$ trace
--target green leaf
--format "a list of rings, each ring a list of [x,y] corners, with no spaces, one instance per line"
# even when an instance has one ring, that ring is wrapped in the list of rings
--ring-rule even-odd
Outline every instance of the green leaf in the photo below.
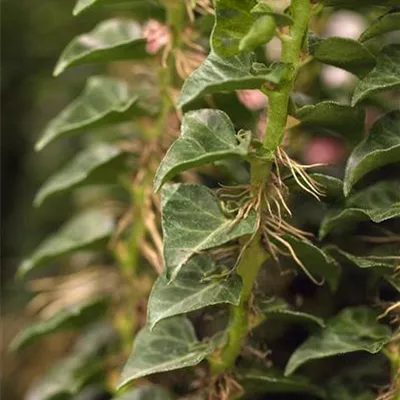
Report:
[[[296,114],[296,118],[300,120],[302,126],[309,127],[307,126],[322,128],[342,134],[350,143],[358,143],[363,136],[364,126],[365,112],[362,108],[350,106],[329,101],[323,101],[314,105],[306,105],[297,110]]]
[[[98,25],[89,33],[78,36],[70,42],[61,55],[54,71],[54,77],[60,74],[69,67],[89,63],[99,63],[112,61],[143,58],[147,55],[146,50],[146,40],[142,36],[142,30],[138,22],[114,18],[102,22]]]
[[[358,41],[364,42],[369,40],[377,36],[385,34],[389,32],[396,31],[400,29],[400,12],[393,11],[385,14],[380,17],[371,24],[363,33],[360,37]]]
[[[35,146],[36,151],[41,150],[55,139],[84,130],[96,128],[108,124],[117,123],[129,120],[139,111],[138,98],[126,82],[113,78],[101,76],[94,76],[89,79],[83,93],[50,122]]]
[[[167,273],[171,280],[175,279],[180,270],[189,260],[193,256],[201,251],[216,247],[245,235],[252,234],[256,228],[256,216],[251,212],[248,218],[237,221],[233,218],[227,217],[223,212],[217,197],[212,191],[203,185],[191,184],[176,184],[164,187],[162,194],[163,209],[162,214],[162,221],[164,237],[164,258]]]
[[[164,182],[170,179],[179,173],[190,168],[210,163],[233,156],[246,156],[249,152],[251,137],[251,132],[245,132],[236,136],[233,124],[227,115],[220,110],[202,109],[185,114],[182,122],[181,135],[171,146],[161,163],[155,176],[154,183],[155,192],[159,190]]]
[[[256,15],[251,13],[251,11],[256,4],[256,0],[216,0],[216,21],[211,38],[211,47],[214,53],[222,57],[230,57],[239,54],[239,44],[250,28],[255,21],[257,17]]]
[[[48,263],[61,256],[67,255],[77,251],[94,247],[103,244],[112,233],[114,229],[114,218],[110,215],[99,209],[94,209],[83,212],[76,216],[61,227],[58,231],[42,242],[39,246],[29,258],[24,260],[20,266],[17,273],[20,278],[25,276],[31,270]]]
[[[400,0],[324,0],[325,5],[328,6],[340,7],[349,8],[357,8],[371,6],[387,6],[387,7],[400,5]]]
[[[289,243],[296,255],[310,275],[315,279],[321,279],[326,282],[332,291],[336,290],[338,285],[341,273],[341,270],[333,258],[307,240],[301,240],[290,234],[285,234],[282,238]],[[282,243],[275,241],[276,245],[287,251],[287,248],[282,245]],[[301,267],[297,266],[295,267],[299,268]]]
[[[257,312],[263,315],[263,320],[275,319],[280,320],[286,320],[290,322],[302,324],[307,325],[314,327],[316,326],[323,327],[325,326],[324,321],[320,318],[314,316],[314,315],[302,312],[296,311],[291,309],[288,303],[284,299],[272,297],[267,299],[256,299],[255,305]]]
[[[342,311],[334,317],[328,320],[325,328],[316,333],[311,335],[303,344],[298,347],[289,360],[285,371],[285,375],[289,375],[302,365],[307,362],[332,356],[360,351],[364,351],[374,354],[379,352],[382,348],[390,339],[391,335],[391,331],[389,327],[377,322],[377,314],[374,310],[367,307],[360,306],[346,309]]]
[[[36,383],[29,391],[25,398],[39,400],[56,400],[73,398],[88,382],[92,381],[101,374],[104,368],[103,361],[99,359],[99,355],[107,346],[116,341],[116,332],[112,327],[105,325],[100,325],[96,324],[82,336],[73,349],[71,354],[52,367],[47,374]],[[105,379],[101,378],[102,382]]]
[[[258,369],[251,369],[247,370],[241,369],[235,374],[236,377],[247,393],[283,393],[287,394],[292,393],[297,394],[301,393],[308,394],[321,398],[325,398],[325,394],[323,390],[314,385],[305,377],[296,376],[286,377],[278,370],[274,368],[269,368],[264,370]]]
[[[133,380],[153,374],[197,365],[209,354],[213,351],[213,346],[208,343],[202,343],[198,341],[193,327],[191,323],[187,318],[178,316],[161,321],[151,332],[148,327],[143,328],[137,335],[135,339],[132,352],[123,370],[118,389],[120,389],[128,384]]]
[[[324,39],[314,38],[310,44],[310,52],[318,61],[344,69],[358,76],[365,76],[376,65],[376,60],[372,53],[358,41],[352,39],[341,37],[328,37]]]
[[[268,15],[272,16],[275,20],[276,24],[279,26],[286,26],[293,25],[294,22],[292,17],[291,17],[287,14],[274,11],[271,7],[264,3],[258,3],[251,11],[252,14],[261,15]]]
[[[186,80],[183,86],[178,103],[178,107],[182,107],[199,97],[208,94],[224,91],[231,91],[245,89],[258,89],[267,82],[277,85],[284,79],[288,66],[281,63],[274,64],[269,67],[264,67],[259,69],[253,68],[259,65],[253,63],[253,55],[249,53],[243,53],[239,55],[226,58],[222,58],[211,52],[206,59]]]
[[[160,386],[152,385],[145,385],[126,392],[112,399],[115,400],[174,400],[175,396],[171,395],[167,390]]]
[[[348,160],[346,168],[344,183],[344,192],[347,197],[353,186],[364,176],[371,171],[387,164],[398,162],[400,161],[400,111],[393,111],[380,118],[373,126],[369,134],[353,151]]]
[[[396,44],[385,46],[378,56],[378,61],[376,67],[358,83],[353,94],[352,101],[352,105],[356,105],[364,99],[376,93],[383,91],[400,87],[400,45]]]
[[[122,149],[115,145],[104,143],[98,143],[79,153],[64,167],[58,172],[51,176],[41,187],[35,197],[34,202],[35,206],[39,206],[49,197],[55,194],[78,187],[84,183],[101,183],[108,182],[108,176],[112,174],[112,178],[115,182],[115,174],[113,173],[121,161],[123,153]]]
[[[206,254],[201,254],[191,258],[174,281],[170,283],[166,274],[161,275],[154,284],[149,300],[148,309],[148,324],[151,331],[157,323],[163,319],[203,308],[212,305],[224,303],[235,305],[239,304],[241,294],[242,282],[239,276],[235,274],[230,274],[214,264],[212,258]]]
[[[380,223],[388,219],[400,217],[400,181],[382,181],[358,192],[346,200],[345,208],[335,209],[328,212],[321,224],[319,236],[323,238],[329,233],[337,230],[341,227],[350,228],[359,222],[370,220],[376,223]]]
[[[11,351],[18,350],[33,343],[40,338],[55,332],[68,329],[77,329],[96,320],[104,315],[107,309],[108,301],[104,298],[95,298],[85,302],[76,304],[63,309],[52,316],[49,319],[31,324],[25,328],[15,337],[10,346]]]
[[[275,20],[271,15],[262,15],[256,19],[245,36],[241,40],[239,44],[239,51],[252,51],[259,47],[264,45],[268,43],[274,36],[277,28]]]

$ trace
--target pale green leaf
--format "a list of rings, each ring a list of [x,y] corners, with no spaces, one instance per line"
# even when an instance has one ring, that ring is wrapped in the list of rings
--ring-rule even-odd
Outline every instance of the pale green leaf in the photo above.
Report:
[[[176,184],[165,187],[162,193],[163,208],[162,213],[162,221],[164,237],[164,258],[167,273],[172,280],[176,277],[180,270],[189,260],[192,256],[204,250],[219,246],[230,241],[246,235],[252,234],[256,228],[256,216],[253,212],[246,218],[238,221],[225,215],[215,194],[205,186],[196,184]]]
[[[184,170],[234,156],[246,156],[249,151],[251,136],[251,132],[245,132],[236,136],[233,124],[227,115],[220,110],[202,109],[185,114],[182,122],[181,135],[171,146],[161,163],[155,176],[154,183],[154,188],[157,192],[164,182],[170,179]]]
[[[166,274],[161,275],[154,284],[149,300],[148,309],[148,324],[150,329],[153,329],[156,324],[163,319],[173,316],[189,312],[213,305],[224,303],[238,305],[240,299],[242,284],[240,277],[235,274],[228,274],[220,267],[216,266],[211,257],[206,254],[200,254],[190,259],[174,281],[170,283]]]
[[[268,15],[272,16],[275,20],[276,24],[279,26],[284,26],[293,25],[294,22],[292,17],[287,14],[274,11],[271,7],[264,3],[259,2],[256,6],[255,5],[251,11],[252,14],[261,15]]]
[[[341,37],[328,37],[323,39],[316,38],[310,42],[310,52],[316,60],[331,65],[344,69],[358,76],[364,76],[376,65],[376,60],[372,53],[358,41],[352,39]]]
[[[383,15],[373,22],[362,34],[359,39],[359,41],[364,42],[370,40],[370,39],[393,31],[400,30],[400,12],[390,12]]]
[[[11,350],[15,351],[31,344],[40,338],[61,330],[72,329],[78,329],[105,315],[108,303],[106,299],[100,297],[69,306],[61,310],[46,320],[40,321],[27,326],[15,337],[10,346]]]
[[[363,109],[358,107],[354,107],[329,101],[323,101],[314,105],[306,105],[297,110],[296,114],[296,118],[300,120],[302,126],[306,127],[310,126],[324,129],[342,134],[350,143],[357,143],[362,137],[364,129],[364,125],[365,113]]]
[[[383,91],[400,87],[400,44],[393,44],[385,47],[378,56],[378,61],[376,67],[358,83],[353,94],[352,100],[352,104],[355,105],[373,94]]]
[[[104,243],[114,230],[114,218],[109,214],[99,209],[94,209],[83,212],[76,216],[65,224],[56,232],[41,243],[31,256],[23,261],[18,270],[18,276],[23,277],[27,273],[33,269],[48,263],[61,256],[67,255],[77,251],[97,246]]]
[[[125,81],[113,78],[101,76],[94,76],[89,79],[82,94],[68,106],[48,124],[44,132],[36,144],[34,149],[40,150],[56,139],[68,135],[81,131],[96,128],[108,124],[123,122],[131,119],[140,109],[137,96]]]
[[[389,327],[377,322],[377,314],[374,310],[363,306],[345,309],[335,316],[327,321],[326,327],[311,335],[303,344],[298,347],[289,360],[285,371],[285,375],[289,375],[302,365],[310,361],[343,354],[361,351],[365,351],[374,354],[380,351],[385,344],[390,340],[391,335],[391,331]]]
[[[59,171],[50,177],[41,187],[35,197],[34,203],[36,207],[40,205],[48,198],[57,193],[72,189],[86,183],[101,183],[108,182],[108,176],[112,174],[115,181],[114,167],[121,162],[123,152],[121,148],[115,145],[104,143],[98,143],[79,153],[66,165]]]
[[[216,21],[211,38],[211,45],[213,52],[222,57],[230,57],[239,53],[239,43],[246,34],[258,16],[250,12],[257,3],[256,0],[216,0]]]
[[[126,392],[118,396],[115,397],[111,400],[174,400],[176,397],[170,394],[167,390],[160,386],[152,385],[145,385]]]
[[[123,370],[118,388],[120,389],[136,379],[157,373],[179,369],[199,364],[205,357],[213,351],[213,346],[209,343],[203,343],[199,342],[191,322],[185,317],[177,316],[161,321],[151,332],[148,327],[143,328],[136,336],[134,343],[132,352]]]
[[[257,68],[258,64],[253,63],[253,55],[249,53],[243,53],[239,55],[226,58],[222,58],[211,52],[206,59],[186,80],[182,88],[178,104],[181,107],[201,96],[218,92],[239,90],[244,89],[259,89],[264,84],[268,82],[277,85],[283,80],[289,66],[280,63],[274,64],[269,67]]]
[[[328,212],[321,224],[320,229],[320,238],[324,238],[329,232],[340,230],[341,227],[347,229],[352,227],[359,222],[370,220],[376,223],[380,223],[388,219],[400,217],[400,181],[381,181],[374,185],[360,191],[349,197],[346,202],[344,208],[334,209]]]
[[[347,163],[344,182],[344,190],[345,196],[349,194],[354,184],[360,180],[364,176],[371,171],[390,163],[400,162],[400,111],[393,111],[380,118],[373,126],[368,136],[354,149],[349,158]]]
[[[146,56],[146,41],[142,36],[142,29],[138,22],[115,18],[101,22],[89,33],[78,36],[70,42],[61,55],[59,60],[54,70],[55,77],[60,74],[69,67],[89,63],[107,62],[111,61],[142,58]]]

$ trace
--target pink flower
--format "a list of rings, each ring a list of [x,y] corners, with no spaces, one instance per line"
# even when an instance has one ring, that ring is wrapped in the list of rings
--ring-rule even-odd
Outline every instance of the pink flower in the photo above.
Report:
[[[312,139],[305,147],[303,157],[306,164],[336,164],[341,162],[344,158],[346,154],[346,149],[342,142],[338,139],[331,137],[318,137]]]
[[[150,54],[155,54],[159,52],[161,48],[167,45],[170,41],[170,34],[169,30],[167,26],[162,24],[156,20],[149,20],[145,26],[143,30],[143,37],[147,40],[146,51]]]
[[[239,101],[249,109],[255,111],[265,108],[267,104],[267,97],[259,90],[238,90],[237,93]]]

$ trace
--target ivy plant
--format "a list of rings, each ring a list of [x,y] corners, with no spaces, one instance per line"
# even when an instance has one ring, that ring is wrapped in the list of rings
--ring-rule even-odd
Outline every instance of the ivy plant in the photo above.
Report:
[[[81,95],[50,121],[35,147],[38,152],[58,139],[68,145],[70,136],[80,137],[81,151],[41,186],[34,202],[36,206],[51,206],[51,197],[102,185],[104,195],[61,227],[23,261],[17,273],[19,280],[37,274],[49,264],[76,268],[76,252],[87,254],[86,263],[93,268],[101,264],[118,277],[113,281],[104,274],[104,284],[69,301],[41,313],[42,319],[22,331],[11,344],[14,352],[58,330],[73,329],[81,335],[71,353],[33,387],[28,397],[43,400],[75,398],[93,384],[105,390],[112,399],[317,399],[398,399],[400,395],[399,289],[400,247],[400,113],[398,99],[400,84],[399,1],[222,0],[78,0],[73,12],[77,16],[102,7],[110,18],[70,42],[55,65],[54,76],[88,63],[98,72],[108,63],[109,74],[90,76]],[[340,8],[357,9],[372,22],[357,39],[323,35],[325,21]],[[301,159],[305,147],[321,135],[338,141],[345,155],[336,165],[309,164]],[[332,89],[320,80],[319,72],[325,64],[351,72],[356,83],[350,88]],[[280,46],[280,59],[271,61],[266,44]],[[374,110],[377,121],[367,126],[364,116]],[[32,285],[43,289],[50,278],[40,278]]]

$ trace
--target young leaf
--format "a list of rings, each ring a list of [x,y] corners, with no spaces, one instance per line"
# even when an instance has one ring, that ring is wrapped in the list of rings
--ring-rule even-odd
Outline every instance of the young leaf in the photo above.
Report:
[[[362,108],[350,106],[329,101],[323,101],[314,105],[306,105],[297,110],[296,114],[296,118],[300,120],[303,126],[314,126],[322,128],[342,134],[351,143],[355,143],[359,142],[363,135],[364,127],[365,112]]]
[[[285,370],[285,376],[290,375],[298,368],[305,363],[310,361],[343,354],[360,351],[364,351],[374,354],[380,351],[385,344],[390,340],[391,335],[391,331],[389,327],[377,322],[377,314],[374,310],[363,306],[358,307],[347,308],[328,321],[325,328],[316,333],[311,335],[303,344],[298,347],[289,360]]]
[[[281,63],[274,64],[269,67],[265,67],[259,71],[254,68],[253,55],[249,53],[243,53],[237,56],[222,58],[214,53],[210,53],[204,62],[186,80],[182,88],[178,103],[178,107],[182,107],[199,97],[208,94],[224,91],[231,91],[243,89],[257,89],[267,82],[277,85],[284,79],[288,66]]]
[[[140,108],[138,104],[138,98],[126,82],[118,79],[101,76],[94,76],[89,79],[83,93],[50,122],[35,146],[36,151],[42,150],[47,145],[56,139],[82,130],[95,128],[103,125],[121,122],[131,119]]]
[[[114,230],[114,218],[110,215],[98,209],[83,212],[76,216],[64,225],[55,233],[41,243],[31,256],[23,261],[18,270],[18,277],[24,277],[29,271],[52,261],[58,257],[67,255],[79,250],[83,250],[104,243]]]
[[[118,389],[122,388],[135,379],[157,373],[179,369],[199,364],[205,357],[213,351],[213,346],[209,344],[199,342],[191,322],[187,318],[178,316],[161,321],[151,332],[148,327],[143,328],[136,336],[134,343],[132,352],[123,370]]]
[[[378,61],[376,67],[358,83],[353,94],[352,101],[353,107],[364,99],[374,94],[383,91],[400,87],[400,45],[396,44],[385,46],[378,56]]]
[[[261,46],[268,43],[274,36],[276,31],[276,23],[274,18],[270,15],[262,15],[256,19],[246,34],[241,40],[239,44],[239,48],[240,52],[245,51],[252,51]]]
[[[49,319],[31,324],[24,329],[15,337],[10,346],[11,351],[18,350],[26,346],[31,344],[40,338],[61,330],[70,329],[77,329],[105,315],[108,303],[105,298],[95,298],[85,302],[76,304],[63,309],[52,316]]]
[[[314,38],[310,44],[310,52],[314,58],[321,62],[341,68],[361,77],[366,75],[376,64],[376,60],[370,51],[359,42],[348,38],[338,37],[329,37],[324,39]]]
[[[93,31],[79,36],[72,40],[64,50],[54,70],[54,77],[60,74],[69,67],[89,63],[93,63],[142,58],[147,55],[145,47],[147,42],[142,36],[142,30],[139,24],[133,21],[113,18],[109,20],[104,21],[95,27]]]
[[[168,151],[161,163],[155,176],[154,183],[154,188],[156,192],[161,188],[162,184],[184,170],[234,156],[244,156],[248,154],[250,145],[251,136],[251,132],[246,132],[236,136],[233,124],[227,115],[223,111],[208,109],[202,109],[185,114],[182,122],[181,135],[173,144]]]
[[[389,32],[395,31],[400,29],[400,12],[393,11],[395,12],[390,12],[383,15],[371,24],[363,33],[360,37],[358,41],[364,42],[369,40],[377,36],[379,36]]]
[[[257,17],[256,15],[251,13],[252,8],[257,4],[256,0],[216,0],[216,21],[211,38],[211,45],[213,52],[222,57],[230,57],[239,54],[239,46],[240,42],[255,21]]]
[[[347,197],[355,183],[359,181],[362,177],[371,171],[387,164],[400,161],[400,111],[392,111],[381,118],[374,124],[369,134],[353,151],[348,160],[345,174],[344,185],[344,192]]]
[[[176,397],[170,394],[167,390],[160,386],[152,385],[145,385],[126,392],[120,395],[113,398],[112,400],[175,400]]]
[[[274,11],[271,7],[264,3],[259,2],[256,6],[255,5],[251,11],[251,13],[257,15],[257,16],[264,15],[268,15],[272,16],[275,20],[275,23],[279,26],[286,26],[293,25],[294,22],[292,17],[287,14]]]
[[[217,304],[226,303],[238,306],[240,299],[242,284],[240,277],[235,274],[224,274],[222,270],[215,265],[210,256],[206,254],[201,254],[191,258],[184,268],[173,282],[169,283],[169,280],[165,274],[160,276],[154,284],[149,300],[148,309],[148,321],[149,329],[152,330],[157,323],[163,319],[203,308],[209,306]]]
[[[362,221],[371,220],[376,223],[380,223],[386,220],[400,216],[400,181],[381,181],[349,197],[345,204],[345,208],[337,209],[328,212],[321,224],[319,235],[321,239],[331,232],[337,230],[342,226],[348,228]]]
[[[253,212],[246,218],[238,221],[225,215],[215,194],[205,186],[194,184],[176,184],[165,187],[162,193],[163,208],[162,213],[162,221],[164,237],[164,258],[167,273],[171,280],[175,279],[180,270],[189,260],[193,256],[201,251],[216,247],[245,235],[252,234],[256,228],[256,217]]]
[[[106,182],[110,171],[114,171],[114,166],[121,161],[123,152],[121,148],[115,145],[104,143],[98,143],[84,150],[76,155],[69,163],[58,172],[51,176],[41,187],[35,197],[34,202],[35,206],[39,206],[49,197],[57,193],[72,189],[84,183],[102,183]],[[115,181],[115,174],[112,173],[114,179]]]

